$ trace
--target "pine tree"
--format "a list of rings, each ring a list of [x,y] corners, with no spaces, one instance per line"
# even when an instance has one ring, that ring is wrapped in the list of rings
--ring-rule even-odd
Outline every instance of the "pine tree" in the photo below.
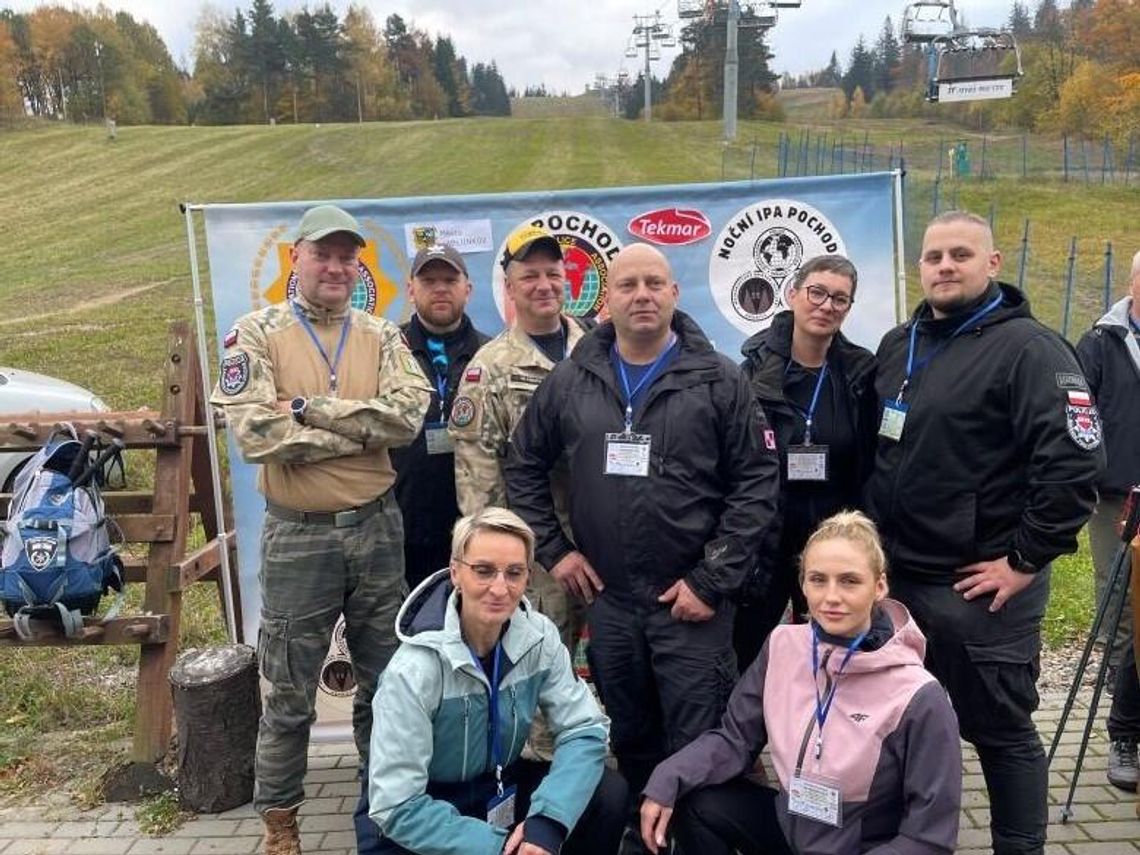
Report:
[[[1023,37],[1031,35],[1033,28],[1033,21],[1026,4],[1020,0],[1014,0],[1011,9],[1008,21],[1007,27],[1016,37]]]
[[[874,92],[889,92],[894,88],[896,76],[902,60],[902,49],[895,32],[891,18],[887,15],[876,44],[874,56]]]

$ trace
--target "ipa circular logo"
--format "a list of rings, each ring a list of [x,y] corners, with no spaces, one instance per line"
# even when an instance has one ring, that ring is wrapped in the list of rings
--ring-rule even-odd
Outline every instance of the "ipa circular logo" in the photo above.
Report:
[[[566,282],[563,311],[568,316],[593,318],[602,310],[605,300],[609,264],[623,246],[616,233],[606,224],[586,213],[577,211],[548,211],[510,227],[508,235],[521,225],[530,224],[546,228],[560,243],[565,260]],[[513,309],[506,297],[504,272],[500,263],[507,243],[504,237],[495,256],[493,275],[493,295],[500,314],[508,323],[513,322]]]
[[[846,254],[845,246],[837,229],[819,210],[808,204],[792,199],[776,199],[756,203],[737,212],[722,229],[717,237],[709,262],[709,281],[713,300],[723,315],[736,327],[748,335],[766,328],[773,316],[787,307],[787,294],[795,273],[805,261],[822,254]]]

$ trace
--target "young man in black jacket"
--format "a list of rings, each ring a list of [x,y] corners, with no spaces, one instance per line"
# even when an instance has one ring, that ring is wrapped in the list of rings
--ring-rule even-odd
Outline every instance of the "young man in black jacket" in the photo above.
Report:
[[[665,257],[653,247],[637,243],[622,250],[611,263],[607,300],[612,321],[594,329],[538,388],[512,438],[505,469],[510,506],[534,528],[538,539],[537,557],[572,593],[592,602],[589,610],[591,671],[612,722],[612,747],[633,794],[639,793],[654,765],[719,720],[737,673],[731,643],[734,597],[774,516],[778,477],[774,438],[744,376],[730,360],[715,351],[694,320],[675,309],[679,290]],[[565,453],[570,473],[569,516],[576,545],[567,539],[555,515],[547,473]]]
[[[395,494],[403,515],[404,529],[405,574],[410,588],[449,563],[451,527],[459,516],[456,495],[453,446],[447,430],[447,417],[467,366],[477,350],[490,339],[474,327],[465,311],[472,288],[464,258],[450,245],[437,244],[419,251],[413,261],[406,292],[416,311],[401,328],[419,365],[435,388],[422,430],[412,444],[391,454],[396,473]]]
[[[887,334],[878,349],[877,391],[883,406],[875,464],[866,489],[867,509],[880,525],[891,566],[891,594],[907,605],[928,637],[927,667],[946,685],[958,716],[962,737],[976,746],[989,792],[993,849],[996,855],[1043,853],[1047,820],[1048,766],[1031,714],[1036,708],[1041,626],[1048,595],[1050,561],[1076,549],[1077,535],[1091,513],[1104,460],[1099,417],[1073,350],[1061,337],[1035,320],[1021,291],[996,281],[1001,259],[986,221],[961,211],[937,217],[926,229],[919,265],[925,299],[908,322]]]
[[[1082,338],[1076,348],[1103,422],[1107,466],[1099,485],[1099,502],[1088,526],[1096,574],[1096,589],[1098,601],[1104,596],[1111,565],[1120,543],[1116,523],[1122,516],[1124,500],[1131,488],[1140,484],[1140,444],[1136,438],[1140,427],[1140,251],[1132,259],[1129,295],[1117,302]],[[1115,689],[1108,725],[1110,741],[1108,781],[1123,789],[1136,791],[1138,780],[1138,742],[1140,738],[1140,682],[1137,675],[1133,645],[1132,610],[1127,600],[1115,638],[1103,640],[1114,677],[1110,675],[1108,686]],[[1131,592],[1136,590],[1135,577],[1140,568],[1132,568]]]

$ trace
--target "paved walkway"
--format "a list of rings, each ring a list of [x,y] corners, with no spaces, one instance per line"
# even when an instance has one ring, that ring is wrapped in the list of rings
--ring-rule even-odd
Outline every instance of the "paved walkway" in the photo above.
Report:
[[[249,804],[223,814],[197,816],[167,837],[149,838],[139,832],[132,805],[108,805],[89,811],[79,811],[61,796],[36,807],[0,809],[0,855],[202,855],[244,855],[257,852],[262,826]],[[1136,797],[1110,786],[1106,780],[1107,747],[1102,712],[1088,748],[1074,802],[1074,816],[1064,825],[1058,819],[1067,794],[1087,707],[1082,703],[1075,709],[1051,773],[1051,822],[1046,855],[1140,855],[1140,823],[1135,814]],[[353,748],[348,743],[312,747],[306,789],[309,799],[301,811],[302,846],[306,855],[349,855],[354,849],[351,815],[357,796]],[[980,855],[988,850],[988,810],[983,778],[972,750],[967,747],[959,853]],[[1055,695],[1045,697],[1038,718],[1046,744],[1056,729],[1064,698]]]

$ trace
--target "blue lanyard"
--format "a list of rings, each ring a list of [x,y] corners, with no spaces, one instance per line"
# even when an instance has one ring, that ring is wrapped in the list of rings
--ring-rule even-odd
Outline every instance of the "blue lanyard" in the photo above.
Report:
[[[828,365],[825,361],[818,376],[808,409],[805,412],[794,404],[791,405],[805,417],[805,430],[804,445],[811,445],[812,430],[813,420],[819,397],[823,384],[828,372]],[[785,372],[785,378],[789,369],[793,363],[789,360]]]
[[[495,646],[492,673],[490,677],[490,685],[488,719],[488,751],[496,777],[498,795],[503,795],[502,776],[502,762],[501,747],[499,739],[498,705],[500,670],[502,647],[501,641],[497,641]],[[483,666],[474,650],[468,647],[477,666],[483,672]]]
[[[1133,331],[1135,334],[1140,335],[1140,323],[1129,313],[1129,321]]]
[[[617,360],[619,374],[626,397],[625,418],[625,428],[626,434],[632,432],[633,401],[642,389],[655,377],[658,370],[674,346],[677,340],[675,334],[671,334],[671,337],[667,345],[651,364],[636,385],[631,390],[624,360],[618,351],[616,341],[612,348]]]
[[[818,729],[816,744],[816,760],[820,758],[822,751],[822,738],[823,728],[835,697],[838,686],[838,681],[858,647],[866,637],[867,631],[861,632],[849,645],[839,668],[835,673],[834,679],[826,698],[821,697],[819,687],[818,674],[820,666],[818,649],[819,643],[819,626],[813,622],[812,627],[813,638],[812,653],[813,681],[816,699],[815,713]]]
[[[448,388],[448,371],[449,363],[444,342],[438,339],[428,338],[425,345],[431,356],[431,361],[436,377],[436,385],[440,400],[441,414],[446,415],[443,411]]]
[[[1001,294],[977,311],[956,328],[947,339],[943,341],[916,364],[915,358],[916,354],[917,333],[919,324],[917,320],[912,323],[909,340],[906,374],[896,399],[896,404],[901,404],[903,396],[913,374],[922,369],[949,345],[951,341],[1000,306],[1003,298]]]
[[[330,360],[309,320],[301,308],[295,301],[291,301],[291,306],[295,315],[310,337],[329,370],[329,391],[331,395],[336,396],[338,389],[337,367],[344,351],[351,322],[351,309],[347,313],[342,326],[341,333],[334,359]]]

